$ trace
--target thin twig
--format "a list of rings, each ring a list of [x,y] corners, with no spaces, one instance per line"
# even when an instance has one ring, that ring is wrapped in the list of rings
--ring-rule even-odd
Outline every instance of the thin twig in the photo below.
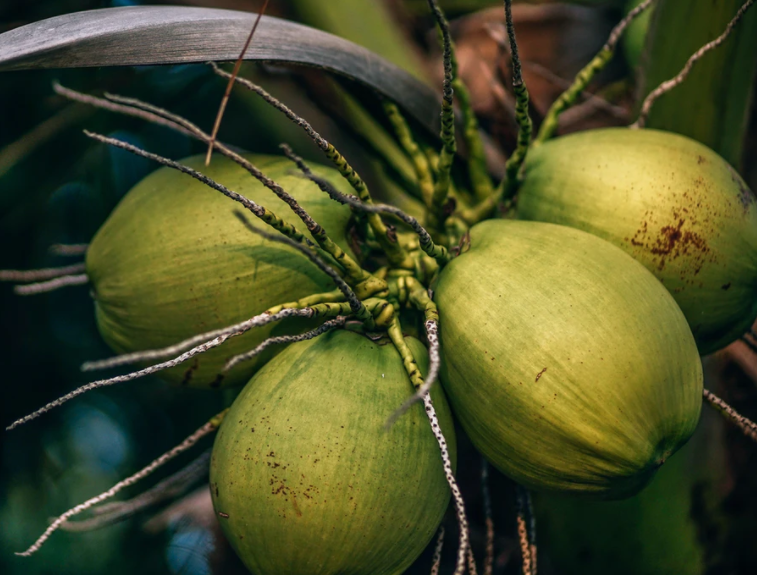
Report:
[[[494,557],[494,529],[491,497],[489,485],[489,464],[487,460],[482,457],[481,478],[481,483],[484,509],[486,533],[486,543],[483,575],[492,575],[493,571]]]
[[[91,531],[123,521],[148,508],[167,500],[177,497],[185,492],[194,484],[207,476],[210,461],[211,449],[207,449],[203,454],[181,470],[163,480],[148,490],[129,500],[105,504],[92,509],[93,517],[79,521],[67,521],[60,526],[61,530],[76,532]]]
[[[757,424],[739,413],[732,407],[720,398],[708,390],[703,388],[703,397],[709,404],[740,429],[745,436],[757,442]]]
[[[262,342],[252,350],[232,357],[227,361],[222,369],[224,374],[240,363],[251,359],[255,357],[272,345],[285,344],[289,344],[312,339],[332,329],[344,326],[347,318],[339,315],[336,319],[325,321],[321,326],[301,334],[272,337],[267,339]]]
[[[275,314],[265,313],[219,331],[219,335],[192,348],[173,359],[130,373],[106,379],[96,381],[86,384],[63,396],[49,403],[30,414],[14,422],[5,429],[9,431],[59,406],[76,397],[94,389],[134,380],[176,366],[221,344],[232,337],[241,335],[253,328],[257,327],[292,316],[305,317],[313,317],[314,311],[309,308],[301,309],[287,308]]]
[[[201,427],[177,446],[165,453],[135,474],[119,482],[108,490],[67,511],[57,518],[45,531],[26,551],[17,553],[16,555],[27,557],[35,553],[60,526],[74,516],[115,495],[122,490],[141,480],[172,459],[190,449],[201,439],[216,430],[219,424],[218,416]]]
[[[52,244],[49,249],[50,253],[61,256],[76,256],[85,254],[90,244]]]
[[[747,0],[739,9],[722,34],[712,41],[705,44],[689,57],[685,65],[677,75],[670,79],[661,83],[658,87],[648,94],[642,104],[638,119],[629,127],[636,128],[643,128],[653,105],[658,98],[678,86],[684,81],[691,71],[695,63],[702,58],[705,54],[721,45],[728,37],[750,7],[754,4],[755,0]]]
[[[0,270],[0,281],[9,282],[34,282],[56,278],[68,275],[77,274],[84,272],[86,268],[84,263],[80,263],[67,266],[53,268],[49,268],[30,270]]]
[[[228,83],[218,111],[208,145],[208,149],[205,161],[206,166],[210,164],[211,157],[215,142],[221,123],[234,83],[234,79],[238,74],[242,64],[244,56],[252,40],[259,23],[269,4],[269,0],[265,0],[262,8],[258,14],[251,30],[246,40],[243,48],[235,64],[232,75]]]
[[[14,286],[14,292],[18,295],[36,295],[42,293],[47,293],[65,287],[70,286],[83,285],[88,283],[90,278],[85,274],[78,274],[58,277],[54,279],[43,282]]]

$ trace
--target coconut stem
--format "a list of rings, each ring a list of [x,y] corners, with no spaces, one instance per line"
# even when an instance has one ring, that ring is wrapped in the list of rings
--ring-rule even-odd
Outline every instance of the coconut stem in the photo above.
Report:
[[[47,293],[64,287],[80,285],[85,285],[90,281],[86,274],[63,276],[43,282],[17,286],[14,287],[14,292],[18,295],[34,295],[42,293]]]
[[[67,511],[57,518],[31,546],[24,552],[16,553],[16,555],[27,557],[35,553],[57,529],[72,517],[114,496],[119,492],[143,479],[168,462],[191,448],[202,438],[217,430],[227,411],[223,411],[197,430],[178,445],[162,455],[140,471],[118,483],[108,490]]]
[[[571,86],[564,91],[552,105],[546,114],[534,143],[541,144],[553,137],[558,128],[559,116],[576,103],[581,95],[597,74],[603,70],[612,58],[618,43],[623,33],[633,20],[653,4],[657,0],[645,0],[626,15],[613,29],[606,43],[600,51],[576,76]]]
[[[513,196],[516,192],[521,168],[526,158],[528,149],[530,145],[533,126],[529,113],[529,93],[522,76],[521,62],[520,62],[512,15],[512,0],[504,0],[507,33],[509,42],[513,72],[512,80],[515,99],[515,117],[518,128],[517,143],[516,148],[506,163],[505,168],[505,176],[495,192],[495,197],[499,200]]]
[[[428,0],[429,7],[434,17],[441,36],[443,51],[443,62],[444,72],[441,119],[441,133],[442,145],[436,169],[436,180],[430,208],[428,212],[428,223],[432,229],[442,229],[445,217],[444,213],[446,206],[451,184],[451,171],[456,151],[455,128],[455,121],[453,105],[453,90],[452,83],[454,78],[453,59],[453,50],[448,21],[446,19],[436,0]]]
[[[536,548],[534,540],[532,540],[530,527],[532,514],[530,496],[529,492],[520,485],[516,485],[517,512],[517,527],[522,558],[522,571],[523,575],[536,575]]]
[[[248,361],[263,352],[264,350],[273,345],[294,343],[312,339],[332,329],[339,327],[343,327],[346,321],[346,316],[339,316],[332,320],[329,320],[320,326],[314,329],[298,335],[292,335],[272,337],[267,339],[262,342],[252,350],[232,357],[223,366],[221,375],[223,376],[235,366],[244,361]]]
[[[94,516],[89,519],[78,521],[65,521],[60,528],[65,531],[79,532],[96,530],[123,521],[148,508],[167,500],[175,498],[184,493],[194,484],[207,476],[210,459],[211,451],[209,448],[199,457],[185,467],[148,490],[129,500],[111,503],[96,507],[92,511]]]
[[[54,244],[50,246],[49,250],[53,255],[66,256],[76,256],[85,254],[90,244]]]
[[[494,528],[491,497],[489,485],[489,464],[487,460],[482,457],[481,476],[481,485],[484,510],[486,533],[486,539],[485,556],[483,570],[483,575],[492,575],[493,571],[494,555]]]
[[[316,184],[335,201],[352,206],[356,209],[368,212],[378,212],[396,216],[411,227],[419,237],[421,249],[430,257],[434,258],[441,267],[450,261],[451,256],[445,247],[434,243],[428,231],[423,228],[417,220],[396,207],[383,204],[365,204],[357,197],[344,194],[336,190],[330,182],[314,174],[300,157],[295,154],[288,145],[282,143],[281,147],[287,157],[291,159],[305,176]]]
[[[703,396],[705,401],[741,430],[745,436],[746,436],[757,443],[757,424],[739,413],[732,407],[720,398],[708,390],[703,388]]]
[[[73,274],[78,274],[85,271],[85,263],[81,263],[72,265],[54,268],[49,268],[30,270],[0,270],[0,282],[33,282],[51,279]]]
[[[409,125],[397,105],[392,102],[384,101],[383,106],[386,115],[402,148],[411,160],[414,168],[419,190],[427,209],[431,209],[434,191],[434,183],[432,169],[428,159],[415,140]]]
[[[288,317],[294,316],[312,318],[315,313],[312,308],[300,309],[285,309],[274,315],[264,313],[238,324],[211,333],[213,339],[206,340],[171,360],[156,364],[134,372],[88,383],[61,397],[49,403],[30,414],[12,423],[5,430],[9,431],[32,420],[80,395],[92,390],[137,379],[176,366],[221,344],[232,337],[241,335],[254,328]],[[199,336],[186,341],[196,341]],[[115,358],[110,362],[114,363],[120,358]],[[172,347],[178,347],[187,342]]]
[[[755,0],[746,0],[726,27],[723,33],[715,39],[707,43],[700,48],[693,54],[689,58],[679,73],[674,77],[662,83],[650,93],[646,97],[642,104],[638,119],[629,127],[634,128],[643,128],[653,105],[656,100],[682,83],[690,73],[695,63],[702,58],[705,54],[721,45],[727,39],[749,8],[754,4]]]
[[[466,567],[466,560],[470,561],[470,565],[475,572],[475,563],[470,552],[469,527],[463,498],[454,476],[446,441],[440,427],[430,394],[426,394],[423,399],[426,414],[440,449],[445,476],[451,491],[456,513],[460,534],[456,566],[454,575],[463,575]]]
[[[439,529],[436,543],[433,556],[432,557],[432,565],[430,575],[438,575],[440,570],[443,546],[444,540],[445,530],[442,525]]]
[[[237,77],[236,81],[249,90],[254,92],[260,96],[270,105],[281,112],[294,123],[303,129],[322,151],[352,187],[363,202],[371,205],[372,199],[368,187],[356,171],[339,151],[316,131],[309,122],[297,114],[261,87],[246,79]],[[399,244],[393,240],[386,226],[378,214],[371,214],[368,218],[368,222],[372,229],[377,240],[393,265],[400,266],[405,262],[407,255]],[[219,68],[216,64],[211,62],[214,71],[219,75],[226,78],[231,78],[230,74]]]

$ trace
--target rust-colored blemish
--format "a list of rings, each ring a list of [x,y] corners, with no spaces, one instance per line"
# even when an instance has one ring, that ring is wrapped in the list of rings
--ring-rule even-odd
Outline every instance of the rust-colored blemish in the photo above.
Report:
[[[230,518],[228,517],[230,516],[226,513],[222,512],[218,512],[219,517],[226,519]]]
[[[545,367],[536,375],[535,382],[538,382],[539,380],[546,371],[547,369],[547,367]]]

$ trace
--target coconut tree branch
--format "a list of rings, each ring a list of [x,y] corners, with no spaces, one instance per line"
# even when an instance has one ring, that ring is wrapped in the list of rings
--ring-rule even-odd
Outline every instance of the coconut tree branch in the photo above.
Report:
[[[521,168],[526,158],[527,152],[531,142],[532,128],[532,123],[529,113],[529,94],[522,76],[522,69],[515,34],[512,12],[512,0],[504,0],[506,19],[506,26],[510,48],[513,71],[512,81],[515,99],[515,114],[518,127],[517,146],[513,153],[506,163],[505,168],[505,176],[495,192],[495,197],[498,201],[502,198],[508,198],[514,195],[517,188]]]
[[[440,570],[441,562],[441,555],[443,548],[444,539],[445,531],[444,526],[440,527],[438,532],[437,539],[432,560],[432,567],[429,575],[438,575]]]
[[[690,73],[695,63],[710,51],[721,45],[729,36],[750,7],[755,3],[755,0],[746,0],[729,23],[723,33],[712,41],[705,44],[693,54],[689,58],[680,72],[674,77],[664,82],[647,95],[642,104],[640,113],[638,119],[629,127],[636,128],[643,128],[653,105],[656,100],[682,83]]]
[[[136,483],[146,477],[169,461],[193,447],[199,440],[217,430],[226,412],[226,410],[217,415],[178,445],[162,455],[140,471],[118,483],[108,490],[67,511],[57,518],[34,543],[24,552],[16,553],[16,555],[27,557],[35,553],[57,529],[72,517],[112,497],[124,489]]]
[[[419,237],[420,247],[428,256],[433,258],[442,266],[449,262],[451,257],[447,249],[443,246],[434,243],[429,233],[420,224],[416,219],[396,207],[383,204],[368,204],[364,203],[354,196],[349,196],[340,192],[328,181],[314,174],[300,157],[296,155],[288,145],[282,143],[281,147],[287,157],[291,159],[305,176],[316,184],[334,200],[351,206],[358,210],[369,212],[383,213],[396,216],[411,227]]]
[[[712,407],[732,423],[736,425],[743,433],[746,436],[752,440],[757,442],[757,424],[739,413],[732,407],[720,398],[708,390],[704,388],[703,393],[704,400]]]
[[[47,293],[61,288],[70,286],[83,285],[88,283],[90,278],[85,274],[77,274],[58,277],[44,282],[14,286],[14,292],[18,295],[36,295],[42,293]]]
[[[542,144],[553,137],[558,128],[559,116],[577,102],[583,92],[598,73],[603,70],[614,54],[618,43],[622,35],[631,22],[652,5],[657,0],[646,0],[629,12],[613,29],[606,43],[597,55],[576,76],[571,86],[564,91],[552,105],[546,114],[534,143]]]

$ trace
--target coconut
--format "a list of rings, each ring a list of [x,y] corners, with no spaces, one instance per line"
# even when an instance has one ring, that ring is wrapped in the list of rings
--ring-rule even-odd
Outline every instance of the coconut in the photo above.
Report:
[[[534,149],[526,162],[525,179],[518,196],[518,217],[576,227],[600,236],[626,251],[652,271],[673,295],[687,318],[702,354],[710,353],[732,342],[749,328],[757,314],[757,209],[755,197],[738,174],[717,154],[702,144],[682,136],[660,131],[617,128],[583,132],[556,139]]]
[[[550,224],[492,219],[471,228],[471,249],[453,260],[441,273],[435,290],[441,316],[442,380],[455,414],[478,450],[500,470],[528,488],[578,493],[605,498],[622,498],[641,489],[670,455],[688,440],[696,425],[702,404],[702,369],[693,336],[676,302],[650,272],[620,249],[586,232]]]
[[[91,242],[87,254],[87,273],[91,281],[99,331],[117,354],[165,347],[198,334],[239,322],[266,311],[269,307],[335,289],[331,280],[300,253],[290,247],[271,243],[248,231],[232,214],[240,205],[189,176],[163,167],[140,182],[125,196]],[[260,169],[283,186],[320,223],[343,250],[349,250],[346,239],[350,210],[333,202],[313,184],[293,174],[291,162],[281,157],[247,156]],[[227,358],[250,349],[269,336],[302,332],[315,324],[301,320],[290,320],[256,329],[162,374],[168,381],[199,387],[212,385]],[[184,163],[271,210],[306,234],[305,227],[295,214],[245,170],[226,158],[215,157],[206,169],[202,156],[186,159]],[[253,360],[236,366],[223,380],[224,385],[242,384],[281,348],[274,346]],[[350,188],[333,169],[314,166],[316,173],[327,178],[343,193]],[[249,216],[254,226],[266,226],[259,219]]]
[[[211,458],[210,485],[215,509],[227,538],[248,568],[258,575],[307,573],[311,575],[346,574],[400,574],[413,562],[429,542],[440,523],[450,498],[438,447],[421,405],[417,404],[388,430],[384,426],[390,415],[413,391],[398,351],[391,344],[383,345],[354,332],[339,330],[305,342],[293,344],[266,365],[242,390],[220,427]],[[440,387],[431,394],[454,459],[455,443],[450,411]],[[416,339],[406,338],[422,372],[427,373],[426,349]]]

